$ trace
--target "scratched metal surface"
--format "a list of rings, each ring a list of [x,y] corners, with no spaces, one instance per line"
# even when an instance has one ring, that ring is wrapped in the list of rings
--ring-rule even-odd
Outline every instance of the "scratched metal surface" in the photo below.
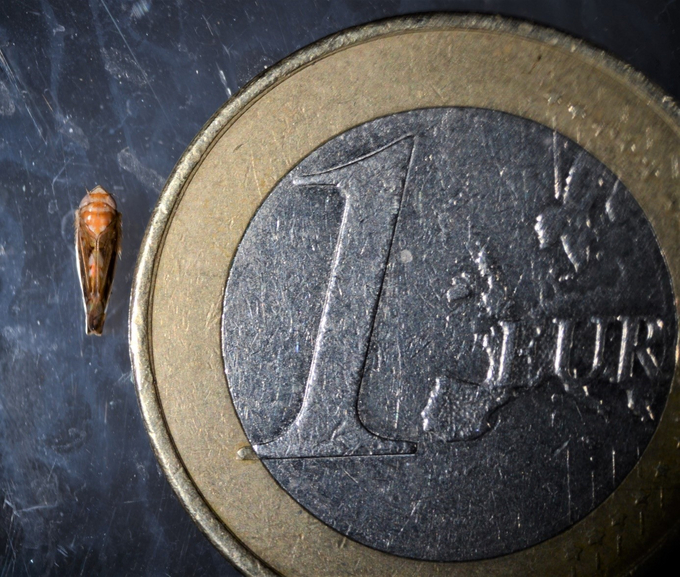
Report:
[[[537,544],[570,527],[608,497],[634,466],[657,426],[675,369],[676,318],[670,277],[649,223],[632,196],[611,172],[576,144],[536,123],[504,113],[472,108],[435,108],[396,114],[367,123],[323,144],[279,182],[250,222],[233,262],[226,291],[223,324],[224,363],[234,404],[255,451],[281,486],[309,511],[342,534],[383,551],[417,559],[457,561],[496,557]],[[638,334],[646,339],[644,363],[628,362]]]
[[[126,333],[128,298],[137,249],[155,201],[172,166],[197,131],[225,99],[266,66],[310,42],[343,28],[387,16],[431,10],[464,10],[527,18],[587,39],[635,66],[675,97],[680,97],[680,5],[672,0],[433,1],[369,2],[346,0],[165,2],[97,0],[0,2],[0,575],[133,575],[238,574],[201,535],[177,501],[156,464],[140,418],[130,374]],[[117,197],[124,221],[123,252],[103,338],[85,338],[72,243],[72,211],[88,186],[104,185]]]

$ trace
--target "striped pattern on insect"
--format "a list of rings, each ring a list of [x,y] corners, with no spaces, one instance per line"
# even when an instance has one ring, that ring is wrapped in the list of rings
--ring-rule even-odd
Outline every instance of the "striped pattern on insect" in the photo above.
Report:
[[[86,334],[101,335],[106,316],[105,312],[111,291],[117,258],[120,254],[122,237],[121,228],[122,220],[114,198],[100,186],[96,186],[92,191],[88,192],[82,200],[75,214],[75,237],[78,268],[86,316]]]

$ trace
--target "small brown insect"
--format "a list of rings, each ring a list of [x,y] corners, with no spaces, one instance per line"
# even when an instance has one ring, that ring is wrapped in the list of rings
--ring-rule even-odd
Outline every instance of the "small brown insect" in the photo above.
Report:
[[[112,286],[117,257],[121,251],[121,217],[114,198],[100,186],[96,186],[93,190],[87,193],[80,203],[75,215],[75,235],[77,260],[86,316],[86,333],[101,335],[106,316],[105,313]]]

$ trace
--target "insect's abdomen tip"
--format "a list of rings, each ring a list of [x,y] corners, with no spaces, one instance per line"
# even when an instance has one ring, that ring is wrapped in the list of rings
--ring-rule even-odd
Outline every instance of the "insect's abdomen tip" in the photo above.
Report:
[[[102,302],[98,302],[93,304],[87,315],[86,328],[86,334],[93,334],[101,337],[106,316]]]

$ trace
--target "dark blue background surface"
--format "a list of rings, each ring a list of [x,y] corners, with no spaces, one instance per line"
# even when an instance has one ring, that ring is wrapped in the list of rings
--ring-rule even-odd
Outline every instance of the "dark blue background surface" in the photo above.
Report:
[[[451,10],[496,13],[529,19],[589,40],[636,67],[676,98],[680,96],[680,4],[673,0],[418,1],[303,0],[292,1],[101,0],[0,0],[0,575],[237,575],[202,535],[179,504],[156,463],[141,420],[131,376],[127,345],[127,315],[130,286],[139,244],[156,199],[176,160],[196,133],[222,103],[254,75],[300,47],[343,28],[394,15],[435,10]],[[73,210],[87,189],[101,184],[117,197],[124,222],[123,252],[103,338],[85,337],[73,246]]]

